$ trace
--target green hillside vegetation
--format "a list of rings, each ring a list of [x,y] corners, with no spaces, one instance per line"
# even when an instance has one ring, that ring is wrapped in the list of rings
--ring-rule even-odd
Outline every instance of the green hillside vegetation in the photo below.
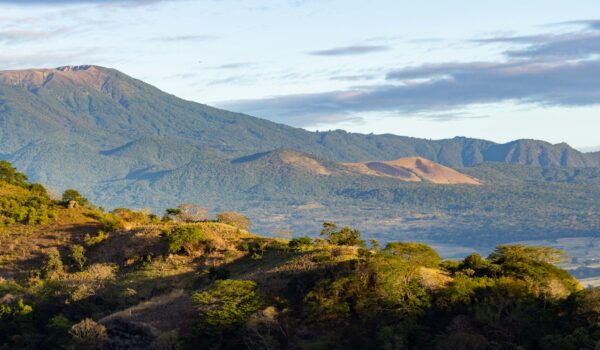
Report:
[[[443,260],[434,249],[419,242],[391,242],[382,247],[377,241],[366,243],[359,230],[325,222],[318,238],[275,239],[258,236],[224,221],[244,216],[230,211],[219,220],[185,220],[176,209],[162,219],[150,213],[122,208],[106,213],[90,205],[76,206],[46,198],[55,215],[46,222],[8,223],[0,235],[0,349],[332,349],[597,349],[600,345],[600,289],[584,290],[570,274],[553,264],[566,260],[564,253],[555,249],[515,245],[499,246],[486,258],[474,253],[462,260]],[[3,183],[2,197],[11,195],[17,198],[41,193],[23,180],[19,185]]]
[[[50,220],[55,217],[56,213],[55,205],[48,195],[44,187],[38,184],[29,183],[27,178],[24,174],[17,172],[9,162],[4,161],[0,161],[0,229],[4,226],[17,223],[26,224],[37,224],[46,223]]]

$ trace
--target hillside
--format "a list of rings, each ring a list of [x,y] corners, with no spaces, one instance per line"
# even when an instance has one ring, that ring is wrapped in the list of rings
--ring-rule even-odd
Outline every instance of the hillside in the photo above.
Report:
[[[399,179],[403,181],[416,182],[426,181],[436,184],[453,185],[458,184],[481,185],[480,181],[472,177],[462,174],[455,170],[420,157],[404,158],[391,161],[353,163],[343,164],[360,174],[375,176],[384,176]]]
[[[486,161],[492,161],[549,166],[594,166],[600,164],[600,158],[578,152],[566,145],[553,145],[539,141],[523,140],[501,145],[486,141],[461,138],[435,141],[390,135],[363,135],[336,131],[315,133],[179,99],[115,70],[94,66],[78,66],[53,69],[0,72],[0,157],[10,160],[23,169],[35,180],[60,188],[76,186],[95,197],[98,183],[122,179],[131,174],[148,171],[157,172],[175,169],[195,160],[236,158],[283,148],[294,149],[337,162],[358,162],[370,160],[386,160],[418,156],[455,168],[474,165]],[[96,164],[106,164],[104,171],[97,168]],[[75,170],[78,175],[74,179],[70,176]],[[71,179],[74,183],[66,184],[64,179]]]
[[[497,244],[524,239],[595,236],[600,230],[600,191],[596,165],[600,164],[599,154],[582,154],[564,144],[554,145],[540,141],[522,140],[504,144],[465,138],[433,141],[392,135],[362,135],[342,131],[310,132],[180,99],[115,70],[94,66],[80,66],[37,70],[0,72],[0,158],[9,160],[36,182],[45,183],[55,194],[69,188],[77,188],[94,202],[109,209],[125,205],[135,208],[153,208],[157,213],[183,202],[202,203],[212,212],[231,209],[243,212],[255,218],[255,231],[267,235],[279,230],[292,230],[295,236],[318,230],[318,222],[332,219],[361,228],[367,236],[386,240],[415,237],[437,243],[450,243],[485,250]],[[404,158],[421,158],[422,165],[389,162]],[[467,185],[479,181],[481,186]],[[348,167],[345,163],[362,164]]]
[[[324,222],[319,238],[264,238],[244,230],[245,220],[185,221],[186,216],[171,214],[162,217],[121,208],[106,214],[71,191],[71,202],[51,200],[40,185],[30,184],[24,176],[4,163],[0,175],[0,190],[4,196],[27,204],[19,210],[29,211],[37,205],[26,198],[43,198],[52,215],[41,221],[7,222],[8,208],[3,208],[4,225],[0,230],[0,347],[10,349],[74,348],[79,349],[188,349],[207,348],[234,349],[384,349],[397,348],[476,349],[503,348],[560,349],[594,349],[600,341],[598,325],[600,294],[597,289],[584,290],[570,274],[552,264],[567,260],[563,252],[553,249],[515,245],[498,247],[486,258],[474,253],[461,260],[444,260],[428,245],[409,242],[391,242],[382,247],[374,240],[367,246],[358,230]],[[279,157],[298,164],[297,154],[281,153]]]

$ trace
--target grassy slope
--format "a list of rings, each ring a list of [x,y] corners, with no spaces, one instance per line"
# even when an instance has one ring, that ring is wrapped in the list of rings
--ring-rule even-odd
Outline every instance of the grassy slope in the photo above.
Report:
[[[3,253],[0,257],[0,278],[10,278],[15,277],[19,274],[27,273],[28,269],[35,269],[41,264],[43,253],[54,246],[66,254],[66,247],[72,244],[82,244],[85,234],[94,234],[103,227],[101,223],[91,215],[94,211],[87,209],[68,209],[60,208],[56,219],[45,225],[12,225],[0,229],[0,249]]]

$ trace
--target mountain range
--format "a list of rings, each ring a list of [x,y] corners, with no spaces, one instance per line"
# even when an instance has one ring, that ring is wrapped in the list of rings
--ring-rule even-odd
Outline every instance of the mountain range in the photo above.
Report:
[[[380,232],[393,232],[401,226],[413,231],[426,221],[426,237],[438,236],[440,228],[446,229],[452,212],[467,204],[456,204],[458,197],[482,204],[458,215],[462,221],[468,213],[475,217],[466,231],[480,232],[494,226],[486,216],[496,213],[498,218],[531,220],[528,214],[513,212],[518,208],[532,208],[532,199],[514,189],[529,185],[530,191],[544,191],[555,200],[568,191],[585,197],[579,200],[570,198],[564,203],[535,203],[541,215],[553,207],[557,214],[546,226],[527,225],[526,230],[541,234],[542,230],[575,234],[594,232],[600,228],[597,218],[598,201],[587,197],[599,190],[597,169],[600,165],[600,152],[582,153],[567,145],[534,140],[519,140],[503,144],[462,137],[444,140],[431,140],[393,135],[367,135],[341,131],[313,132],[181,99],[115,70],[91,65],[0,72],[0,158],[11,161],[34,181],[43,183],[58,192],[68,188],[78,188],[95,202],[108,208],[143,205],[159,211],[186,201],[203,203],[212,211],[233,208],[254,214],[258,232],[286,228],[299,228],[305,217],[302,210],[333,216],[352,213],[353,220],[388,217]],[[576,226],[557,221],[574,215],[583,217]],[[316,224],[301,226],[310,230]],[[553,191],[543,186],[557,186]]]

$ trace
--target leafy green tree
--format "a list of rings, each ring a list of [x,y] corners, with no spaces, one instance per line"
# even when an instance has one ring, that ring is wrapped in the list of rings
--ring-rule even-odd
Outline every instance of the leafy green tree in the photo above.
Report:
[[[165,213],[162,218],[163,221],[173,221],[177,216],[181,214],[181,209],[175,208],[167,208],[165,211]]]
[[[27,177],[23,174],[17,171],[12,165],[12,164],[4,160],[0,160],[0,180],[5,182],[23,187],[27,185]]]
[[[490,254],[489,259],[496,262],[513,261],[521,261],[526,260],[543,262],[555,264],[565,262],[570,258],[568,256],[564,251],[549,247],[536,247],[521,245],[505,245],[503,246],[499,246]]]
[[[400,257],[405,260],[418,265],[428,267],[437,267],[441,262],[441,258],[437,252],[429,246],[421,243],[407,242],[392,242],[387,244],[384,250],[386,252]]]
[[[40,184],[30,184],[28,187],[28,189],[32,192],[42,196],[47,197],[48,195],[47,189],[42,185]]]
[[[463,261],[460,267],[464,269],[468,268],[469,269],[478,270],[482,269],[486,267],[486,263],[485,259],[479,254],[477,253],[473,253],[469,255],[463,260]]]
[[[49,279],[53,279],[60,275],[64,271],[63,263],[61,258],[60,253],[57,248],[53,247],[48,250],[46,254],[45,259],[43,263],[41,271],[42,277]]]
[[[182,252],[182,251],[189,255],[193,253],[205,239],[204,233],[202,231],[199,227],[188,225],[190,226],[177,227],[170,232],[166,233],[166,237],[168,245],[168,252],[174,254]]]
[[[83,270],[83,268],[87,260],[86,256],[85,255],[86,251],[84,247],[80,245],[72,245],[70,248],[70,252],[69,256],[72,261],[79,269],[79,270]]]
[[[262,304],[262,297],[258,286],[255,281],[241,280],[217,280],[212,286],[205,291],[194,293],[192,297],[198,311],[200,318],[200,329],[209,333],[218,333],[236,330],[239,327],[243,326],[250,316],[259,310]]]
[[[81,193],[76,190],[72,189],[68,189],[64,191],[62,195],[62,199],[63,203],[67,204],[71,202],[72,201],[76,202],[79,206],[84,207],[88,205],[89,203],[88,199],[84,197]]]
[[[351,227],[345,227],[339,230],[338,229],[336,224],[331,222],[324,222],[323,227],[320,233],[321,236],[326,236],[329,243],[333,245],[346,245],[364,247],[366,243],[361,239],[361,235],[359,230],[350,228]]]

